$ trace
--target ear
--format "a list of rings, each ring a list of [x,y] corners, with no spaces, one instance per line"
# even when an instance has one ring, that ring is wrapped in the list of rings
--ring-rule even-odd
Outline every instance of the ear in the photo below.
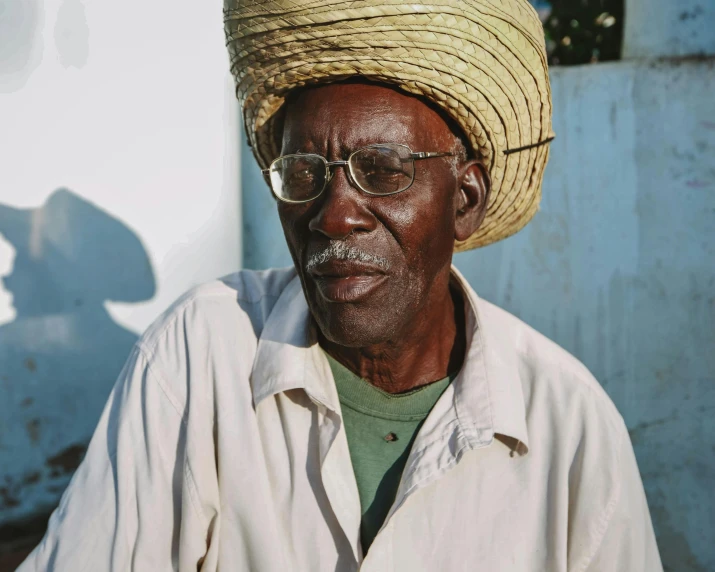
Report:
[[[455,240],[464,241],[477,231],[484,220],[486,213],[491,186],[490,178],[485,166],[479,160],[471,160],[462,164],[459,168],[459,187],[456,194],[455,207],[456,211],[455,228]]]

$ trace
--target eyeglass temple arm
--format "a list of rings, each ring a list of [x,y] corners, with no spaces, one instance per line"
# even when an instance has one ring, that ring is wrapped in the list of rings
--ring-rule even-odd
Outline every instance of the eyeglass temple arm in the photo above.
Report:
[[[433,158],[451,156],[455,156],[456,154],[452,152],[416,152],[411,154],[411,159],[416,160]]]

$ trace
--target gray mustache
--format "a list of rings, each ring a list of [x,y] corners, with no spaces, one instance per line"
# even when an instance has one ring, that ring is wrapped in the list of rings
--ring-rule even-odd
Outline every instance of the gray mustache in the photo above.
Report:
[[[386,258],[362,251],[356,248],[348,246],[341,242],[333,242],[322,250],[311,255],[306,264],[306,270],[309,271],[321,264],[333,260],[351,260],[363,262],[377,266],[383,270],[388,270],[390,265]]]

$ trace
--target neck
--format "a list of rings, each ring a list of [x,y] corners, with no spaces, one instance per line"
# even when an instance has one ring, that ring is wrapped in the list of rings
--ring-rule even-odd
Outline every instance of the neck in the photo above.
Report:
[[[444,378],[461,368],[466,345],[464,319],[464,306],[461,292],[447,283],[441,291],[433,293],[434,300],[429,303],[413,322],[405,325],[400,336],[386,342],[364,347],[344,347],[328,340],[319,332],[320,345],[329,354],[352,371],[375,386],[389,393],[401,393]]]

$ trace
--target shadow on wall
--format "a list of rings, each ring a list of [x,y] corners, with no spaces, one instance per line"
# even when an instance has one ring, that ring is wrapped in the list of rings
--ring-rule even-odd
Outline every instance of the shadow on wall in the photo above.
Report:
[[[149,258],[139,238],[121,222],[69,190],[61,189],[54,192],[42,207],[34,209],[18,209],[0,203],[0,232],[17,252],[11,274],[0,278],[0,282],[11,295],[16,312],[15,320],[0,327],[0,538],[6,541],[18,524],[46,516],[54,508],[82,457],[112,387],[137,336],[115,323],[104,307],[105,301],[137,302],[151,299],[155,292],[155,281]]]

